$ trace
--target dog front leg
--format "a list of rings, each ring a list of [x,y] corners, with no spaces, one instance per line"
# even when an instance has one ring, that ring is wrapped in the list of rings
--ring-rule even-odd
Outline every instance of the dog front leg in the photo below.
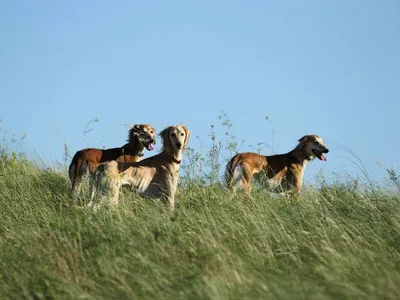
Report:
[[[113,205],[117,205],[119,201],[120,185],[121,184],[115,183],[114,183],[112,187],[112,197],[111,202]]]
[[[293,182],[295,189],[292,194],[295,194],[293,195],[298,196],[300,194],[300,190],[302,185],[303,180],[302,176],[295,176]]]
[[[175,216],[174,215],[175,198],[174,196],[170,196],[169,198],[168,196],[168,199],[170,210],[171,217]]]
[[[96,192],[96,190],[95,183],[91,183],[90,190],[90,196],[89,200],[87,204],[88,207],[91,207],[93,205],[94,199]]]

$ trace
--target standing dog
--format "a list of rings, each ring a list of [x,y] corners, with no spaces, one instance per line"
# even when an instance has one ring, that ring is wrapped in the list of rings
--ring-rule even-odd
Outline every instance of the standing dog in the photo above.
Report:
[[[111,194],[113,204],[118,204],[121,185],[129,185],[141,195],[151,198],[160,198],[169,202],[171,213],[172,215],[174,211],[175,195],[177,188],[179,173],[179,169],[182,158],[182,154],[186,147],[190,136],[190,131],[183,125],[178,125],[165,128],[160,134],[163,141],[163,148],[159,154],[135,163],[128,163],[112,161],[100,165],[96,171],[91,187],[91,202],[87,205],[92,206],[94,197],[98,189],[103,193],[107,192]]]
[[[137,162],[143,157],[145,148],[150,151],[154,149],[153,143],[154,145],[156,142],[156,131],[150,124],[136,124],[129,130],[128,137],[128,143],[119,148],[104,149],[88,148],[76,152],[69,167],[69,175],[73,193],[77,190],[79,184],[83,176],[89,172],[92,175],[97,167],[102,163],[113,160],[132,162]]]
[[[273,191],[285,191],[294,187],[299,193],[303,180],[304,170],[308,163],[316,157],[320,160],[326,161],[326,157],[322,154],[329,152],[321,137],[312,134],[308,134],[299,139],[299,144],[290,153],[269,156],[265,156],[254,153],[239,153],[232,158],[227,165],[226,170],[227,187],[235,190],[240,187],[248,191],[252,190],[252,180],[254,175],[261,172],[262,181],[266,181],[269,187]]]

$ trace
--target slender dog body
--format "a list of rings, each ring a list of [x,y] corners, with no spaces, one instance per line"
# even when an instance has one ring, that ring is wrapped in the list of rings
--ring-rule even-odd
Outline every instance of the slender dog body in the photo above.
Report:
[[[323,141],[319,136],[310,134],[302,137],[295,149],[285,154],[281,154],[269,156],[265,156],[255,153],[239,153],[232,158],[227,165],[226,172],[227,187],[233,189],[242,188],[248,191],[252,190],[252,180],[255,175],[259,174],[261,180],[266,183],[271,191],[283,192],[293,188],[299,193],[303,181],[304,171],[309,162],[316,158],[326,161],[326,157],[322,154],[329,152]]]
[[[102,163],[113,160],[128,162],[138,162],[144,154],[144,148],[150,151],[154,149],[153,144],[156,144],[156,138],[155,129],[148,124],[136,124],[129,130],[128,139],[128,143],[121,147],[108,149],[87,148],[76,152],[69,167],[69,175],[73,192],[75,192],[83,176],[88,173],[93,174],[97,167]]]
[[[108,162],[100,165],[96,171],[91,186],[91,202],[99,190],[103,194],[107,193],[111,194],[111,203],[118,204],[121,185],[129,185],[141,195],[146,197],[167,200],[172,214],[174,211],[175,195],[179,177],[179,169],[182,158],[182,154],[186,147],[190,136],[190,131],[183,125],[166,127],[160,134],[163,141],[163,150],[158,154],[138,162],[128,163],[113,161]],[[88,204],[93,206],[93,202]]]

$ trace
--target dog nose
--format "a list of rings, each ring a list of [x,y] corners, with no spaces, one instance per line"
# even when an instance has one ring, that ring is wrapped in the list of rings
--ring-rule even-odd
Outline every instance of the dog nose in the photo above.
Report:
[[[177,144],[178,149],[179,147],[180,149],[182,145],[179,141]]]
[[[329,149],[327,147],[324,152],[324,153],[328,153],[329,151]]]

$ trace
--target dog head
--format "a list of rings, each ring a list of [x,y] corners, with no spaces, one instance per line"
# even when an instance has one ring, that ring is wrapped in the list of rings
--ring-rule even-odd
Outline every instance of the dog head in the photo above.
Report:
[[[129,131],[129,136],[128,141],[132,148],[134,148],[137,143],[138,143],[144,146],[148,151],[154,150],[154,146],[156,143],[156,131],[151,125],[147,124],[135,124]]]
[[[330,151],[329,150],[325,145],[321,137],[318,136],[313,134],[308,134],[310,135],[306,135],[299,139],[299,146],[302,151],[304,155],[312,159],[316,157],[320,160],[326,161],[327,160],[323,153],[327,153]]]
[[[187,146],[190,135],[190,132],[185,125],[176,125],[174,126],[170,126],[165,128],[160,134],[163,141],[163,151],[171,154],[175,152],[183,152]]]

